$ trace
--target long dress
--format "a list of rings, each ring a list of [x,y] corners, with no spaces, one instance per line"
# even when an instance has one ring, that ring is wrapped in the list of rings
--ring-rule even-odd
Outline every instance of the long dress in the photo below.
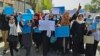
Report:
[[[85,23],[81,23],[81,24],[76,21],[74,21],[71,29],[72,38],[73,44],[72,48],[73,52],[73,56],[76,56],[74,55],[78,56],[80,54],[84,54],[84,47],[83,38],[85,30]]]

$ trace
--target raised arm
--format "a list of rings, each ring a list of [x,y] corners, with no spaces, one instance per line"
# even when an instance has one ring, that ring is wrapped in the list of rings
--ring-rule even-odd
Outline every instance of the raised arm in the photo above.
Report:
[[[75,20],[76,20],[78,15],[81,8],[80,2],[78,8],[78,9],[75,14],[74,14],[70,20],[70,21]]]

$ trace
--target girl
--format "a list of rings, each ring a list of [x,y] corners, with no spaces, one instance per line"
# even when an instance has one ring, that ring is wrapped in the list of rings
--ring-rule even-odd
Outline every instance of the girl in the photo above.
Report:
[[[41,32],[41,30],[40,32],[38,27],[39,25],[39,21],[40,17],[39,19],[39,14],[35,14],[33,19],[32,22],[32,36],[34,43],[35,41],[36,47],[36,51],[39,51],[39,47],[40,47],[42,41]]]
[[[16,25],[14,16],[10,16],[9,23],[10,30],[9,31],[9,35],[8,39],[9,45],[11,56],[14,56],[13,52],[13,48],[17,53],[18,51],[17,46],[18,40],[17,35],[18,37],[17,28],[17,23]]]
[[[98,44],[100,40],[100,16],[96,16],[95,21],[96,25],[97,23],[96,30],[93,31],[93,36],[95,37],[94,46],[93,52],[94,50],[94,56],[96,56],[96,52]]]
[[[32,25],[31,21],[27,20],[28,21],[22,21],[22,44],[26,51],[26,56],[29,56],[30,54],[32,44],[31,31],[31,25]]]

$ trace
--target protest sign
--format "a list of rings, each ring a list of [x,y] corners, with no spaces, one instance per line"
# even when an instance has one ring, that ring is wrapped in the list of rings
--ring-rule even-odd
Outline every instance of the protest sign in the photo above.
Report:
[[[22,19],[27,20],[32,20],[33,16],[33,14],[25,13],[26,14],[22,14]]]
[[[6,7],[4,9],[4,14],[9,15],[13,15],[14,13],[14,8],[10,6]]]
[[[41,11],[45,14],[47,14],[51,12],[48,10],[45,10]]]
[[[60,27],[56,27],[55,32],[55,37],[59,37],[57,38],[62,37],[69,37],[70,33],[70,29],[69,26],[62,26]]]
[[[39,30],[55,30],[55,21],[43,20],[39,20]]]
[[[52,14],[60,14],[60,9],[58,8],[52,8]]]
[[[65,10],[65,7],[63,6],[59,6],[61,7],[53,7],[52,9],[52,13],[55,14],[64,14]]]
[[[27,9],[26,13],[34,14],[34,11],[31,9]]]

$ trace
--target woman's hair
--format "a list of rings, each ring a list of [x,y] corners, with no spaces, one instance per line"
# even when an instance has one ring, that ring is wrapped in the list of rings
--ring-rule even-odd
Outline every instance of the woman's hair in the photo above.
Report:
[[[40,15],[37,13],[33,16],[37,16],[38,20],[40,19]]]
[[[67,15],[70,17],[69,15],[71,14],[69,12],[65,12],[63,16],[64,19],[66,14]]]
[[[70,23],[70,16],[69,12],[65,12],[63,16],[62,17],[61,21],[61,25],[69,25]],[[67,14],[68,18],[65,17]]]

